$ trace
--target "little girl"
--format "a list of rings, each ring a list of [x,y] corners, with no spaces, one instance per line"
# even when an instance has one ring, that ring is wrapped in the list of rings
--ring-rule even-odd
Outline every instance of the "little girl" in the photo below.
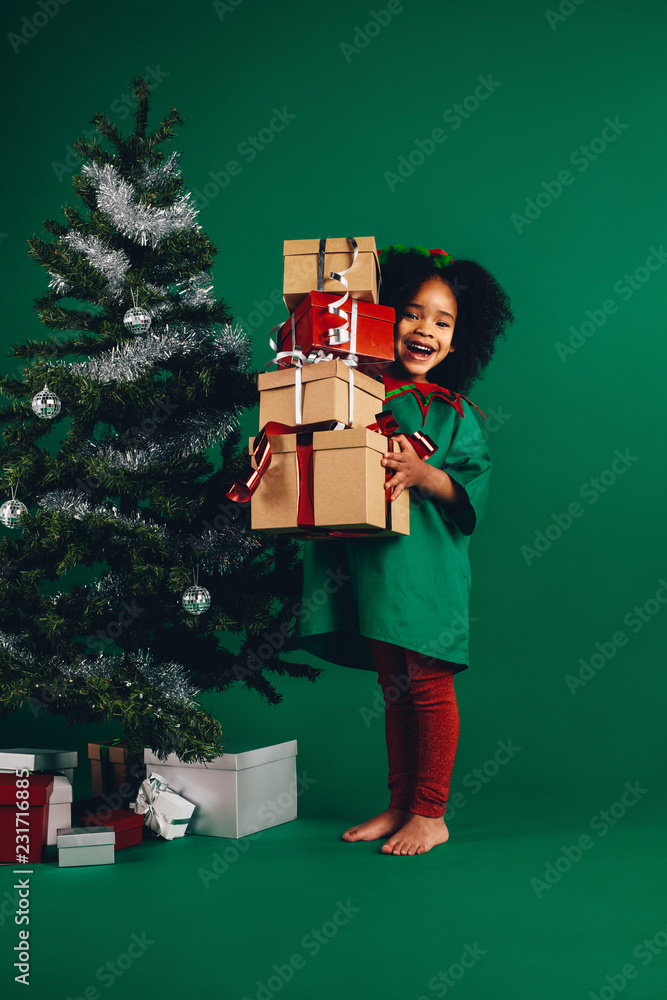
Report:
[[[469,537],[484,513],[491,462],[484,439],[470,404],[462,395],[482,373],[493,355],[495,342],[513,318],[507,296],[489,272],[473,261],[453,259],[442,251],[396,245],[385,248],[379,256],[382,269],[381,303],[395,307],[395,361],[381,373],[386,391],[385,410],[391,410],[400,430],[393,436],[402,450],[385,453],[381,463],[394,474],[385,485],[390,501],[410,486],[410,535],[397,537],[340,539],[305,543],[303,600],[316,591],[330,596],[299,621],[297,644],[331,662],[375,671],[384,696],[389,798],[389,806],[378,815],[345,831],[341,839],[352,841],[387,838],[381,852],[394,855],[421,854],[449,838],[444,816],[460,727],[452,676],[468,667]],[[420,429],[430,436],[439,449],[426,460],[420,459],[407,437]]]

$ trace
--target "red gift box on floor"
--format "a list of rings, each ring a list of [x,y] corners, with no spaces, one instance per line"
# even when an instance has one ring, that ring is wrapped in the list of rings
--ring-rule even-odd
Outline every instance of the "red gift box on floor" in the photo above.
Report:
[[[115,850],[141,844],[145,817],[131,810],[119,808],[120,809],[103,809],[93,815],[80,817],[78,821],[79,825],[88,827],[97,826],[112,827],[115,832]]]
[[[278,336],[278,352],[289,351],[297,347],[306,356],[319,350],[337,357],[353,354],[357,356],[359,364],[394,361],[394,308],[349,298],[339,308],[346,314],[348,321],[347,339],[342,343],[335,343],[339,338],[335,328],[342,324],[341,317],[328,311],[328,306],[341,297],[330,293],[312,291],[305,297],[279,331]],[[289,367],[292,362],[290,357],[279,359],[279,367]]]
[[[0,863],[8,863],[17,866],[23,863],[26,856],[29,864],[40,863],[47,844],[49,800],[54,784],[53,775],[31,774],[24,778],[13,774],[0,774]],[[28,802],[28,808],[23,808],[19,803]]]

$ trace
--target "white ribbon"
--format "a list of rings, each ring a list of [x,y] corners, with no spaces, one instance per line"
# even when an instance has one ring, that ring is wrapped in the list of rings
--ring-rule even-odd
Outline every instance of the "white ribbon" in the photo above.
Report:
[[[356,351],[358,306],[356,298],[350,301],[350,316],[339,308],[349,297],[349,287],[345,276],[356,262],[359,252],[356,240],[352,237],[346,237],[352,246],[353,258],[349,267],[340,272],[330,272],[329,277],[342,283],[346,290],[342,297],[327,305],[327,311],[342,318],[345,323],[324,334],[330,347],[349,342],[350,350],[346,356],[326,353],[321,349],[313,349],[306,356],[296,342],[296,326],[293,312],[286,322],[290,322],[291,330],[291,349],[279,351],[274,335],[286,324],[281,323],[273,327],[269,336],[269,344],[275,356],[265,365],[265,371],[271,365],[277,365],[282,358],[290,358],[295,371],[295,425],[301,425],[303,421],[303,386],[301,369],[304,364],[317,363],[326,360],[339,360],[349,366],[348,423],[351,427],[354,417],[354,378],[353,369],[359,364]]]
[[[346,237],[352,246],[353,258],[349,267],[340,272],[330,272],[329,278],[339,281],[345,287],[345,291],[341,298],[327,305],[327,311],[342,318],[343,324],[333,329],[327,336],[329,345],[337,346],[350,340],[350,317],[340,308],[349,297],[349,285],[345,276],[353,267],[357,260],[359,251],[356,240],[352,237]],[[356,312],[355,314],[355,333],[356,331]],[[351,347],[353,353],[355,348]]]

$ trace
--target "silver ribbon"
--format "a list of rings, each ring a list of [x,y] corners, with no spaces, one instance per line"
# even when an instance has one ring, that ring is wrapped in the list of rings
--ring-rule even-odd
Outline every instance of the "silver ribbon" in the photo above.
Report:
[[[357,260],[359,251],[356,240],[352,237],[347,237],[353,251],[353,258],[351,264],[341,272],[330,272],[329,277],[338,281],[345,287],[345,291],[341,298],[329,304],[326,309],[331,314],[339,316],[344,322],[332,330],[326,336],[330,346],[337,346],[350,340],[350,317],[340,308],[349,297],[349,285],[345,276],[353,267]],[[352,354],[355,348],[351,348]]]
[[[339,360],[346,364],[349,368],[348,423],[351,427],[354,417],[354,376],[353,369],[359,364],[356,352],[357,322],[357,299],[351,299],[349,316],[340,308],[349,297],[349,286],[345,276],[357,261],[359,251],[356,239],[352,237],[346,237],[352,246],[353,258],[349,267],[340,272],[330,272],[329,277],[342,283],[346,290],[342,297],[328,304],[326,311],[343,319],[343,324],[333,328],[324,334],[329,346],[335,346],[350,342],[350,349],[347,355],[326,354],[320,349],[312,349],[306,356],[296,342],[296,326],[293,311],[288,319],[291,325],[291,349],[279,351],[274,335],[283,327],[284,322],[274,326],[270,332],[269,341],[274,356],[265,366],[265,371],[270,365],[277,364],[282,358],[290,358],[295,371],[295,425],[303,425],[303,386],[301,369],[304,364],[315,363],[325,360]],[[323,291],[326,238],[319,241],[318,266],[318,290]]]

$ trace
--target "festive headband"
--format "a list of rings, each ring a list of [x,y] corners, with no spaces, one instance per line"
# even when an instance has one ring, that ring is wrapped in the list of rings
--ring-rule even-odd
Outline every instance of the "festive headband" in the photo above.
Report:
[[[433,263],[439,268],[443,268],[449,266],[453,261],[452,256],[441,249],[428,249],[419,245],[412,247],[408,247],[401,244],[395,244],[384,247],[379,254],[379,260],[381,267],[385,265],[391,257],[414,252],[424,256],[433,258]]]

